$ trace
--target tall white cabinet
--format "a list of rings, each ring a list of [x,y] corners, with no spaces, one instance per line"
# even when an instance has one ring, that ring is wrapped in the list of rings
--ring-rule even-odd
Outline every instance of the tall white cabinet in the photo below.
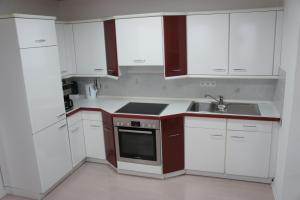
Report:
[[[4,94],[1,98],[0,109],[0,125],[3,129],[1,137],[6,142],[3,143],[5,166],[3,170],[5,185],[10,188],[10,193],[36,199],[40,198],[52,187],[72,169],[72,165],[64,105],[58,53],[54,17],[37,16],[27,15],[13,15],[0,18],[0,58],[1,62],[0,73],[0,91]]]

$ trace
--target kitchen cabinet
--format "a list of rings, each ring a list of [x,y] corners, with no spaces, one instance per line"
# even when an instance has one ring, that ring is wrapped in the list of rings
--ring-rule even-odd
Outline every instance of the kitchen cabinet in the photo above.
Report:
[[[105,46],[104,31],[103,22],[90,22],[88,23],[83,23],[73,24],[74,38],[76,56],[77,70],[77,75],[106,75],[107,73],[106,55]]]
[[[105,144],[105,148],[106,158],[109,163],[115,167],[117,167],[117,163],[116,152],[115,142],[113,126],[113,119],[110,113],[102,112],[103,126],[104,138]]]
[[[274,66],[273,75],[279,75],[279,69],[281,65],[281,56],[282,48],[283,30],[283,18],[284,12],[282,11],[277,11],[276,20],[276,26],[275,43],[274,61]]]
[[[162,17],[149,17],[131,18],[117,19],[116,22],[117,47],[118,49],[118,58],[119,66],[164,66],[163,51],[163,42]]]
[[[106,156],[105,157],[104,137],[102,122],[98,121],[85,120],[84,118],[83,122],[85,139],[86,153],[88,158],[93,158],[103,160],[105,160]]]
[[[229,29],[229,14],[210,14],[208,15],[192,15],[187,17],[187,32],[188,54],[188,74],[193,75],[228,75],[228,51]]]
[[[167,77],[178,76],[187,74],[187,44],[186,39],[187,41],[186,26],[186,16],[163,16],[164,34],[164,42],[165,64],[165,76]]]
[[[25,83],[25,88],[27,95],[28,105],[29,111],[33,132],[34,133],[39,131],[46,127],[59,121],[65,117],[65,110],[63,96],[62,85],[59,67],[59,63],[58,50],[56,46],[49,47],[35,48],[24,49],[20,49],[21,55],[23,74]]]
[[[164,174],[173,172],[181,170],[184,170],[184,122],[183,117],[173,117],[175,118],[165,119],[161,120],[162,136],[162,144],[163,168],[163,172]]]
[[[37,133],[33,136],[38,165],[40,176],[41,181],[42,193],[46,192],[48,190],[56,183],[68,173],[72,169],[72,165],[68,133],[66,120],[63,120]]]
[[[68,127],[69,133],[70,144],[72,159],[73,167],[75,167],[82,161],[86,158],[86,152],[85,139],[83,126],[82,119],[71,126]]]
[[[118,63],[117,48],[116,33],[116,29],[115,20],[114,19],[110,20],[104,21],[104,25],[105,41],[106,52],[107,68],[107,74],[109,75],[118,77]]]
[[[76,64],[75,51],[74,42],[73,29],[73,25],[71,24],[60,23],[56,23],[57,42],[58,44],[59,55],[61,70],[61,75],[64,76],[70,76],[68,75],[76,74]]]
[[[255,75],[259,76],[263,75],[267,76],[269,75],[273,75],[274,50],[276,11],[268,11],[264,12],[256,12],[238,13],[234,13],[230,14],[230,50],[229,71],[230,75]]]
[[[206,172],[221,173],[225,173],[225,156],[226,134],[226,119],[200,118],[185,117],[185,168],[188,170],[192,170]]]
[[[44,20],[37,19],[31,18],[33,19],[25,18],[16,18],[15,21],[17,31],[19,46],[21,48],[30,48],[35,47],[50,46],[57,45],[57,42],[55,26],[54,20],[50,19],[42,19]]]

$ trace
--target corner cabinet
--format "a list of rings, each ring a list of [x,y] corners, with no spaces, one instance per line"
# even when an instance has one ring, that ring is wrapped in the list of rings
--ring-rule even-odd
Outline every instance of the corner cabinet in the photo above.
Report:
[[[276,15],[276,11],[269,11],[265,12],[258,12],[238,13],[234,13],[230,14],[230,51],[229,74],[232,75],[247,75],[260,76],[262,75],[269,76],[273,75],[274,50]]]
[[[186,39],[187,35],[186,30],[186,16],[163,16],[164,34],[164,44],[165,66],[165,77],[169,77],[185,75],[187,74],[187,43]]]
[[[163,160],[163,172],[164,174],[182,170],[184,170],[184,121],[183,117],[176,117],[172,118],[166,119],[161,120],[162,136],[162,148],[163,154],[162,152]]]
[[[106,54],[107,66],[107,74],[109,75],[118,77],[119,72],[118,71],[118,63],[117,50],[116,31],[115,20],[113,19],[111,20],[104,21],[104,25],[105,41]]]
[[[104,31],[103,22],[89,22],[87,23],[83,23],[73,24],[74,38],[76,56],[77,70],[77,75],[107,75],[106,53],[105,46]]]
[[[188,75],[228,75],[228,56],[229,24],[229,14],[210,14],[208,15],[192,15],[187,17],[187,35],[188,51]]]
[[[118,58],[119,66],[164,66],[163,49],[163,31],[162,16],[152,17],[131,18],[117,19],[116,22],[117,47],[118,49]]]

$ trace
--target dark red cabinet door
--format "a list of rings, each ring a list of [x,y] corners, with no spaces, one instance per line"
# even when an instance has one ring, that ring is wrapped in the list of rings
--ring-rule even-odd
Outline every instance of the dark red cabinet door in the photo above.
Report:
[[[164,38],[165,60],[165,76],[167,77],[178,76],[187,74],[187,49],[186,16],[163,16],[164,26]]]
[[[113,126],[113,120],[112,116],[108,113],[102,112],[103,124],[104,135],[105,147],[106,157],[107,161],[113,165],[113,166],[117,167],[116,150],[115,146],[115,142]]]
[[[117,50],[116,33],[115,20],[107,20],[109,21],[104,21],[104,25],[105,41],[106,52],[107,66],[107,71],[108,75],[114,76],[118,76],[118,67]]]
[[[175,118],[165,119],[161,121],[162,129],[162,137],[163,159],[163,174],[177,171],[185,169],[184,168],[184,121],[183,117],[173,117]]]

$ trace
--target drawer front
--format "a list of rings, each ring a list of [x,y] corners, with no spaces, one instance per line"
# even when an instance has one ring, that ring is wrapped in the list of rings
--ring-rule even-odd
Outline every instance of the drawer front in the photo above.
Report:
[[[93,111],[82,111],[82,119],[85,120],[89,120],[102,121],[102,114],[101,112]]]
[[[226,119],[220,119],[208,118],[190,117],[186,117],[185,120],[185,127],[195,128],[199,128],[216,129],[220,129],[225,130],[226,128]]]
[[[271,133],[272,131],[272,122],[259,121],[245,120],[228,120],[228,124],[227,129],[230,130],[240,131],[257,132],[267,132]]]
[[[33,47],[50,46],[57,45],[56,33],[55,24],[54,20],[49,20],[31,19],[27,19],[17,18],[16,21],[17,30],[20,48],[29,48]]]
[[[82,120],[82,117],[81,112],[79,112],[75,114],[68,117],[67,118],[68,126],[70,127],[74,125],[78,122]]]

